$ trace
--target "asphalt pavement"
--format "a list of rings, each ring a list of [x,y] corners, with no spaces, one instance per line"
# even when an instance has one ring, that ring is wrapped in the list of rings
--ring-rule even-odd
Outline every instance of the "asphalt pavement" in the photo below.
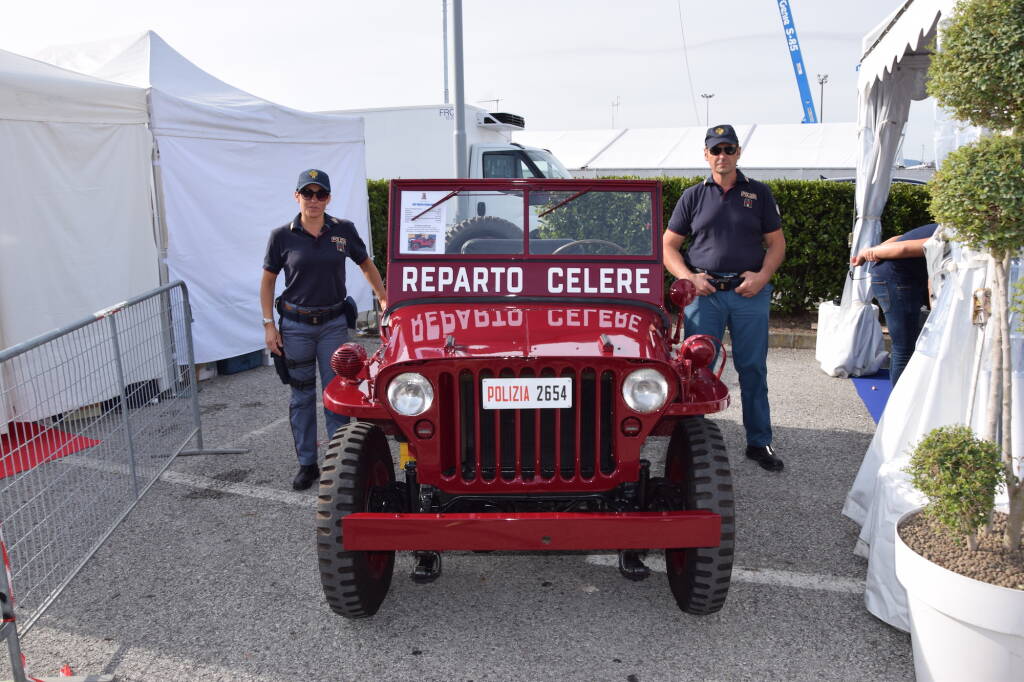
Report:
[[[864,560],[852,555],[857,528],[839,513],[875,427],[849,380],[830,378],[820,371],[811,350],[774,348],[770,353],[769,378],[776,446],[787,467],[781,474],[769,473],[744,458],[737,382],[731,367],[724,376],[736,398],[718,418],[730,450],[737,509],[736,569],[724,610],[701,618],[677,610],[659,560],[648,561],[656,572],[639,584],[621,578],[612,553],[446,553],[442,578],[428,586],[410,582],[411,554],[400,553],[390,594],[375,618],[350,622],[330,612],[321,592],[314,546],[314,491],[294,493],[289,486],[296,467],[287,421],[287,391],[270,366],[202,381],[200,396],[205,442],[207,448],[249,448],[246,454],[179,457],[80,574],[21,641],[33,676],[53,675],[66,663],[78,674],[113,674],[118,681],[209,680],[274,682],[291,680],[548,681],[913,680],[910,637],[872,617],[863,607]],[[644,456],[658,463],[667,440],[653,438]],[[4,651],[0,679],[11,677]]]

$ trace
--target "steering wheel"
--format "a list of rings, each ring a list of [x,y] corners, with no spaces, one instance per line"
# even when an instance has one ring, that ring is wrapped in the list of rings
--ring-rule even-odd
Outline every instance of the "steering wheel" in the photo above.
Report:
[[[600,239],[584,239],[573,241],[558,248],[553,251],[551,255],[572,254],[576,253],[581,254],[591,253],[594,254],[624,255],[628,252],[617,244],[612,242]]]

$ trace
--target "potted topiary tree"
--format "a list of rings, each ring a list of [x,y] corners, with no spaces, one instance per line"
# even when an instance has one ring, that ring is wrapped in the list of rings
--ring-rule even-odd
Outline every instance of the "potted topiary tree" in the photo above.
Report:
[[[1024,251],[1024,0],[971,0],[960,3],[942,34],[942,49],[933,57],[929,73],[929,92],[959,119],[995,130],[1005,130],[1007,134],[994,134],[951,152],[932,182],[932,212],[938,221],[955,229],[958,240],[990,256],[994,273],[992,289],[992,377],[985,436],[994,441],[999,427],[1010,509],[1004,543],[1008,549],[1019,549],[1024,518],[1024,483],[1016,476],[1012,446],[1012,370],[1010,352],[1010,290],[1008,279],[1009,260]]]
[[[929,74],[929,92],[958,119],[996,132],[975,143],[950,153],[932,183],[932,213],[939,222],[954,229],[958,240],[990,257],[992,270],[991,377],[984,441],[965,428],[933,430],[917,448],[910,469],[915,484],[929,499],[931,512],[916,517],[916,510],[900,519],[896,535],[896,573],[907,592],[917,680],[1024,680],[1024,584],[995,585],[984,572],[975,579],[961,575],[969,564],[979,563],[978,530],[993,518],[993,497],[1000,482],[1005,486],[1009,512],[995,519],[1003,529],[999,552],[1020,567],[1022,526],[1024,522],[1024,482],[1018,477],[1011,439],[1012,433],[1009,264],[1024,251],[1024,0],[969,0],[959,3],[941,35],[941,50],[933,56]],[[927,516],[940,517],[959,530],[925,550],[912,535]],[[939,566],[938,556],[957,550],[958,537],[966,539],[968,554]]]
[[[1006,477],[999,446],[992,441],[978,438],[968,426],[936,427],[915,447],[906,470],[915,486],[928,498],[928,504],[903,516],[898,525],[895,541],[896,576],[906,591],[917,680],[994,681],[1021,679],[1024,656],[1024,573],[1020,553],[1004,549],[1001,539],[990,533],[979,539],[979,531],[990,523],[994,496]],[[997,526],[1005,525],[1005,516],[997,520]]]

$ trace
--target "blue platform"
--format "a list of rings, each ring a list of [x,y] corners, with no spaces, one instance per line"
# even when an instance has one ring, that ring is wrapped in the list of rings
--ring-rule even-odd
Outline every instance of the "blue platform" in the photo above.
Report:
[[[888,369],[881,369],[876,374],[851,378],[858,394],[876,423],[879,421],[892,389]]]

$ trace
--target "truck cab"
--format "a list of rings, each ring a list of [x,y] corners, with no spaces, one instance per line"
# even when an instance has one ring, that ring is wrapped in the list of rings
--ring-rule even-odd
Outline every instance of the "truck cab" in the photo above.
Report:
[[[543,149],[528,147],[511,142],[506,144],[482,143],[471,145],[469,149],[469,177],[489,179],[495,178],[526,179],[548,178],[555,179],[571,179],[572,175],[552,153]]]

